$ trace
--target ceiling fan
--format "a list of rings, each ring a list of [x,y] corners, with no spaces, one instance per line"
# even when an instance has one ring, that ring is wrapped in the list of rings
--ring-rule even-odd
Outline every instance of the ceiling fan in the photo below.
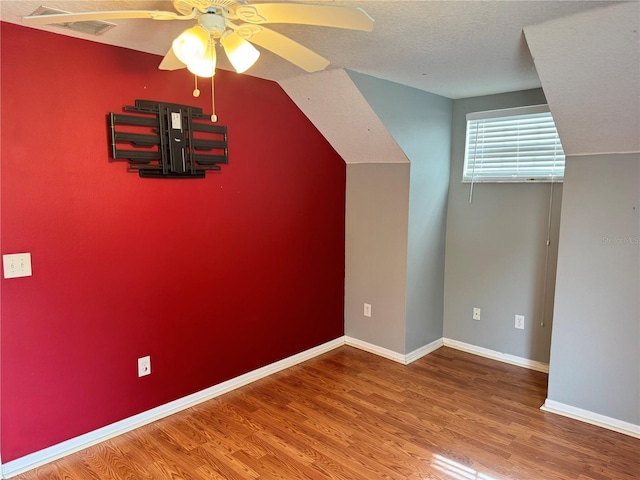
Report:
[[[244,72],[256,62],[260,54],[253,43],[282,57],[307,72],[321,71],[329,65],[329,60],[287,37],[264,26],[271,23],[280,23],[322,26],[363,31],[372,31],[374,21],[365,11],[359,8],[324,5],[285,3],[273,3],[247,4],[245,0],[172,0],[176,12],[135,10],[84,12],[24,16],[23,23],[28,25],[67,24],[83,21],[122,19],[185,20],[196,20],[196,25],[187,29],[174,40],[170,49],[158,67],[163,70],[174,70],[185,68],[200,77],[214,77],[216,64],[216,42],[221,44],[231,64],[238,73]]]

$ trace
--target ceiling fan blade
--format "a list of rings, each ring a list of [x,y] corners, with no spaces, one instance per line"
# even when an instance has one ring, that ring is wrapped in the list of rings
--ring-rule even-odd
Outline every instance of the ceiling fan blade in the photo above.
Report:
[[[279,3],[261,3],[263,4],[243,5],[238,7],[235,12],[239,19],[246,22],[258,24],[267,23],[287,23],[323,26],[365,31],[369,31],[373,29],[374,20],[363,10],[359,8],[320,5]]]
[[[272,30],[263,27],[249,26],[254,33],[250,36],[244,37],[249,41],[266,49],[282,57],[297,66],[308,72],[314,72],[322,70],[328,66],[330,61],[304,46]]]
[[[186,65],[178,59],[173,50],[171,47],[161,62],[158,67],[161,70],[171,70],[169,71],[176,70],[186,68]]]
[[[61,23],[69,23],[83,21],[108,20],[117,19],[143,19],[166,20],[190,20],[195,18],[195,11],[192,15],[183,16],[173,12],[162,11],[129,10],[131,11],[107,11],[53,14],[35,15],[21,17],[24,24],[34,26]]]

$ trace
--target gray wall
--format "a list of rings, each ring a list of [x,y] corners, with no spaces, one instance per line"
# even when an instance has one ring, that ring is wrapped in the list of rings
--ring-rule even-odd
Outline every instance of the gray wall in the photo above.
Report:
[[[561,199],[563,187],[559,184],[554,185],[554,194],[546,292],[544,298],[547,229],[551,184],[475,184],[472,204],[468,204],[469,184],[461,184],[465,146],[466,114],[471,112],[546,103],[541,89],[458,100],[454,100],[451,163],[451,176],[449,189],[446,242],[444,313],[444,337],[500,352],[546,363],[549,359]],[[517,313],[525,316],[525,330],[514,329],[514,317]],[[472,320],[472,307],[481,307],[481,321]]]
[[[407,269],[406,289],[405,346],[397,352],[408,353],[442,337],[443,328],[444,266],[446,214],[449,179],[452,111],[453,101],[444,97],[354,72],[348,72],[354,83],[411,162],[410,171],[407,257],[404,261]]]
[[[640,154],[570,157],[567,162],[563,202],[548,394],[549,399],[637,425],[640,421],[640,251],[638,243],[640,235]]]
[[[453,101],[432,95],[415,104],[421,108],[421,118],[414,121],[421,126],[421,133],[413,132],[416,142],[414,151],[405,146],[412,138],[404,142],[401,133],[392,133],[411,161],[409,217],[407,292],[407,316],[406,349],[408,353],[443,337],[445,237],[450,164],[451,128]],[[409,99],[404,110],[409,110]]]
[[[379,164],[347,164],[345,255],[345,335],[400,353],[404,353],[405,343],[405,312],[406,270],[409,188],[409,163]],[[372,304],[372,317],[363,317],[363,303]]]

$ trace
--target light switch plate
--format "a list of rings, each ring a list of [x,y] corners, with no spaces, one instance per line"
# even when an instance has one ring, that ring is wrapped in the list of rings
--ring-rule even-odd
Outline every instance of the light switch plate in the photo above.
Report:
[[[19,253],[15,254],[7,254],[3,255],[3,270],[5,279],[32,276],[31,257],[31,253]]]

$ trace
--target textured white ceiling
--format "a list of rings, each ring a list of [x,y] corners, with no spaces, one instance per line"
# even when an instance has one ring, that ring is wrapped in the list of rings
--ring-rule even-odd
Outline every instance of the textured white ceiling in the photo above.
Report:
[[[291,25],[272,25],[273,29],[285,34],[328,58],[333,64],[328,68],[345,68],[452,98],[460,98],[540,87],[540,82],[522,32],[522,28],[584,11],[599,9],[614,1],[527,1],[523,0],[501,1],[385,1],[342,1],[328,2],[320,0],[311,2],[363,7],[376,21],[373,32],[357,32],[326,28]],[[73,36],[162,55],[169,49],[172,40],[186,27],[187,21],[117,20],[118,26],[99,37],[77,34]],[[20,23],[22,16],[30,14],[41,5],[77,12],[82,11],[128,9],[173,10],[171,1],[124,0],[0,0],[0,17],[7,22]],[[261,59],[248,73],[255,76],[280,81],[305,74],[301,70],[269,52],[263,52]],[[44,29],[70,35],[69,30],[52,27]],[[229,69],[227,62],[221,59],[219,67]],[[256,0],[248,3],[261,3],[265,0]]]
[[[347,163],[405,163],[409,161],[401,149],[348,75],[345,70],[333,70],[295,77],[279,82],[283,88],[305,115],[309,118]]]
[[[585,12],[568,17],[525,28],[526,39],[533,54],[547,100],[559,131],[565,153],[569,155],[640,152],[640,3],[615,4],[601,10]]]

